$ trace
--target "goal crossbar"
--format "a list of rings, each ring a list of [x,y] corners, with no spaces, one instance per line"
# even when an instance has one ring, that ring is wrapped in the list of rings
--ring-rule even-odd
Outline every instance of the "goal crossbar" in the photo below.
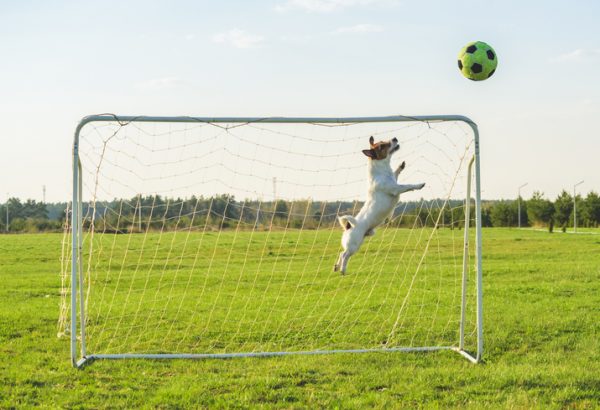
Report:
[[[361,117],[200,117],[178,116],[126,116],[110,114],[85,116],[77,126],[75,131],[72,155],[73,188],[71,222],[71,307],[70,334],[71,360],[74,367],[81,367],[98,359],[215,359],[249,357],[266,357],[296,355],[312,355],[346,353],[425,352],[447,350],[455,351],[473,363],[481,363],[483,352],[482,246],[481,215],[480,155],[478,126],[466,116],[459,115],[391,116]],[[460,334],[458,346],[404,347],[397,347],[366,349],[340,349],[297,351],[276,351],[228,353],[203,353],[199,354],[169,353],[146,354],[142,353],[96,354],[87,352],[86,343],[86,329],[82,256],[83,229],[82,224],[82,174],[79,147],[80,132],[85,125],[94,122],[116,122],[122,125],[133,122],[159,123],[212,123],[247,124],[254,123],[291,124],[296,123],[319,124],[345,124],[399,122],[414,122],[433,123],[450,121],[463,122],[473,130],[474,154],[469,164],[467,183],[467,197],[465,201],[465,240],[463,262]],[[468,240],[471,200],[471,178],[473,165],[475,181],[474,197],[475,201],[475,220],[476,316],[476,335],[477,345],[474,353],[465,350],[464,341],[465,306],[466,302],[466,274],[468,254]],[[77,328],[79,315],[79,334]]]

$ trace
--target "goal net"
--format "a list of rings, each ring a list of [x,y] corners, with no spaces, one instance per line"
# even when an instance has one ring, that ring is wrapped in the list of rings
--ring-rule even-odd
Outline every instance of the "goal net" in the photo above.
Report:
[[[481,357],[481,281],[479,203],[477,127],[465,117],[268,118],[122,117],[103,115],[85,118],[77,128],[74,148],[72,221],[63,239],[62,296],[59,333],[70,335],[73,363],[99,358],[150,357],[212,357],[340,351],[417,350],[454,349],[475,362]],[[365,240],[360,250],[350,260],[346,276],[332,270],[341,249],[338,215],[357,214],[367,195],[367,158],[362,154],[371,135],[378,141],[398,138],[401,150],[391,159],[394,167],[405,161],[406,168],[399,177],[400,184],[427,183],[424,189],[403,194],[390,219]]]

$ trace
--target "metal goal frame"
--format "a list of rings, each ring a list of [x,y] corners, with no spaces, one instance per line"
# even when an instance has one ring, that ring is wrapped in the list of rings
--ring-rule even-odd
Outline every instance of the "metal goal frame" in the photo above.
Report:
[[[159,359],[211,359],[245,357],[259,357],[293,355],[309,355],[343,353],[391,352],[419,352],[445,350],[455,351],[473,363],[481,363],[483,355],[483,308],[482,253],[481,202],[480,159],[479,134],[477,124],[467,117],[461,115],[391,116],[369,117],[214,117],[164,116],[123,116],[111,114],[84,116],[75,129],[72,156],[72,187],[73,191],[71,223],[72,235],[70,351],[72,366],[80,368],[96,359],[129,359],[136,358]],[[200,354],[169,353],[153,354],[136,353],[112,354],[99,354],[89,353],[86,348],[86,334],[83,266],[82,253],[83,238],[82,227],[82,171],[79,153],[80,132],[85,125],[94,122],[117,122],[123,124],[134,122],[191,123],[292,123],[341,124],[389,122],[418,122],[433,123],[450,121],[466,123],[472,130],[474,141],[474,155],[468,164],[467,192],[465,200],[465,215],[461,305],[461,314],[458,346],[396,347],[392,348],[292,351],[278,351]],[[469,258],[469,237],[473,165],[475,178],[476,294],[476,319],[477,347],[475,352],[466,351],[464,345],[468,264]],[[76,320],[79,313],[79,334]]]

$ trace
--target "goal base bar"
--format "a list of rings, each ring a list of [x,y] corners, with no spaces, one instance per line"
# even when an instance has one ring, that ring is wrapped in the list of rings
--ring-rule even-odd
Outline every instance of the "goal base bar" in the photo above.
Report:
[[[110,359],[114,360],[125,359],[224,359],[237,358],[260,357],[290,356],[295,355],[315,355],[345,353],[380,353],[403,352],[425,352],[445,350],[450,350],[458,352],[472,363],[479,363],[480,361],[469,353],[456,347],[448,346],[438,346],[434,347],[407,347],[387,348],[365,349],[349,349],[327,350],[300,351],[278,352],[261,352],[198,354],[172,354],[168,353],[152,354],[137,353],[114,354],[95,354],[86,356],[75,363],[75,367],[81,368],[95,360],[104,359]]]

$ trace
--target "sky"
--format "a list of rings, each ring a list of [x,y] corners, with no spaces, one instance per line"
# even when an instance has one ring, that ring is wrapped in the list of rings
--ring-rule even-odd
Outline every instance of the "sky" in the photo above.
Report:
[[[480,128],[482,193],[486,199],[514,198],[520,185],[527,183],[521,192],[527,198],[536,189],[553,198],[583,180],[577,192],[600,191],[600,13],[599,1],[479,1],[331,0],[201,1],[23,1],[0,1],[0,203],[6,196],[42,200],[42,186],[46,186],[47,202],[67,201],[71,194],[71,149],[74,129],[82,116],[106,112],[127,115],[253,116],[352,116],[460,114],[473,118]],[[500,63],[494,77],[482,82],[471,82],[461,76],[456,65],[457,53],[465,43],[482,39],[495,48]]]

